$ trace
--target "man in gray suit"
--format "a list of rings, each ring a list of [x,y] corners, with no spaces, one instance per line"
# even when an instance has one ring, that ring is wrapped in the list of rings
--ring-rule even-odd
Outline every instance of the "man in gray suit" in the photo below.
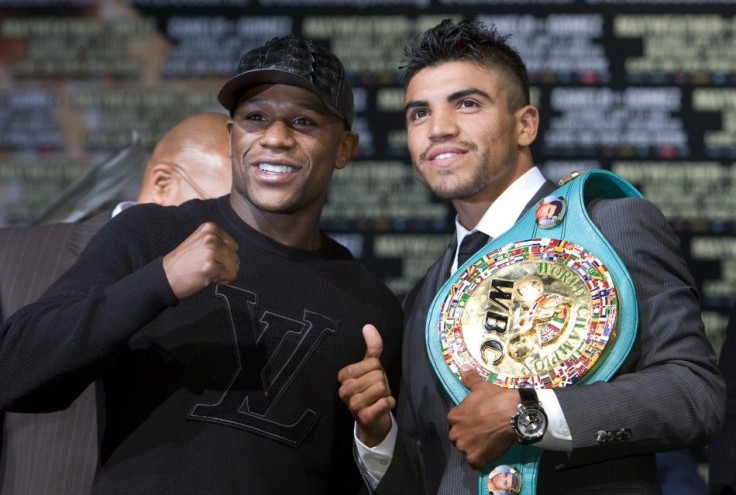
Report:
[[[41,493],[79,495],[90,491],[97,460],[97,453],[94,386],[90,385],[68,408],[61,411],[37,414],[5,413],[0,460],[0,492],[6,495],[35,494]],[[204,113],[186,118],[171,129],[158,142],[146,166],[136,203],[157,203],[163,205],[176,205],[193,198],[219,197],[228,193],[231,185],[231,172],[226,114]],[[111,211],[105,211],[80,222],[0,229],[0,322],[19,308],[34,301],[50,284],[74,262],[89,240],[111,217]],[[132,204],[118,204],[121,209]]]
[[[455,406],[435,375],[425,347],[425,324],[434,296],[458,265],[458,247],[476,231],[494,238],[508,230],[522,214],[555,189],[536,168],[529,148],[536,138],[539,121],[538,110],[530,104],[528,78],[522,58],[494,30],[477,23],[445,21],[418,38],[405,52],[406,118],[408,145],[418,178],[438,196],[451,201],[457,212],[456,233],[446,253],[435,263],[405,300],[406,319],[403,352],[403,371],[395,421],[389,412],[395,403],[379,364],[381,341],[374,332],[366,334],[367,358],[340,371],[340,394],[356,419],[356,446],[358,462],[368,486],[378,494],[440,493],[445,494],[478,493],[479,470],[519,441],[510,421],[520,403],[520,392],[482,380],[473,370],[461,372],[469,394]],[[714,352],[704,334],[696,290],[670,226],[657,207],[640,198],[597,199],[586,206],[591,219],[620,256],[632,277],[639,307],[639,326],[636,341],[624,364],[611,381],[536,391],[550,423],[537,447],[543,449],[536,490],[537,494],[658,494],[654,452],[706,444],[718,430],[724,415],[724,382],[717,369]]]

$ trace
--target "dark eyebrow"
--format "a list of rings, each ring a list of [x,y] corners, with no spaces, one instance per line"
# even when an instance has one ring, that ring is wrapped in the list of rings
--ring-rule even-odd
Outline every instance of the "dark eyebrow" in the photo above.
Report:
[[[458,91],[447,96],[446,101],[453,102],[469,96],[479,96],[492,102],[492,98],[487,93],[476,88],[470,88]],[[406,112],[411,108],[420,107],[424,107],[428,105],[428,102],[421,100],[415,100],[407,103],[404,110]]]
[[[415,100],[407,103],[405,106],[404,112],[406,113],[410,108],[422,107],[427,106],[427,102],[425,101],[419,101]]]
[[[320,114],[328,115],[332,114],[321,104],[316,102],[313,103],[311,102],[296,102],[297,106],[313,111]]]
[[[469,88],[467,89],[461,90],[451,94],[447,97],[447,101],[451,102],[459,100],[469,96],[479,96],[483,98],[489,100],[493,99],[485,92],[476,88]]]
[[[318,102],[300,101],[295,101],[294,104],[298,107],[315,112],[316,113],[324,115],[330,115],[330,113],[322,104]],[[238,106],[248,103],[249,104],[260,104],[267,103],[271,100],[269,100],[255,96],[248,98],[242,98],[238,104]]]

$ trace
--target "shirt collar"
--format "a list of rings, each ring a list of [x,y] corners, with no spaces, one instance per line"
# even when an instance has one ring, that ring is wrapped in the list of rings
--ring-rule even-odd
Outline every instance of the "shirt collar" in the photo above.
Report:
[[[457,247],[459,247],[464,237],[471,232],[480,231],[494,238],[501,235],[514,225],[526,206],[534,195],[546,181],[538,167],[533,167],[509,186],[491,205],[481,218],[473,230],[466,230],[459,222],[456,215],[455,220]],[[456,248],[453,262],[451,268],[451,273],[455,272],[458,267],[457,252],[459,248]]]
[[[132,201],[125,201],[118,203],[113,210],[110,217],[114,217],[125,209],[136,204],[136,202]]]

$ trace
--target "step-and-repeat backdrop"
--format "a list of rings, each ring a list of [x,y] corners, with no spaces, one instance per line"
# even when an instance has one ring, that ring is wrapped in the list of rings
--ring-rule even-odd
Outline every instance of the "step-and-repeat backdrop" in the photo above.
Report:
[[[404,44],[418,33],[446,18],[475,18],[496,26],[522,54],[530,70],[533,100],[542,113],[541,131],[532,152],[547,176],[556,181],[574,169],[608,168],[633,182],[664,211],[680,238],[702,297],[704,322],[714,347],[720,348],[729,309],[736,294],[736,81],[736,0],[0,0],[0,227],[52,221],[82,205],[95,206],[89,195],[107,198],[134,195],[138,174],[156,140],[183,117],[201,111],[221,111],[215,96],[244,51],[275,36],[297,33],[329,45],[343,60],[354,84],[360,147],[351,165],[335,174],[323,220],[324,229],[338,237],[399,295],[405,294],[447,244],[455,215],[449,205],[435,199],[415,180],[405,147],[399,66]]]

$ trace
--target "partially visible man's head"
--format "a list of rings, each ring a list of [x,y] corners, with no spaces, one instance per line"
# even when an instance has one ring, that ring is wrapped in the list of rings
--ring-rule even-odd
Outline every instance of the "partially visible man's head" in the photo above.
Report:
[[[471,62],[490,70],[497,71],[511,87],[506,88],[509,107],[509,111],[514,111],[530,103],[529,84],[527,69],[518,52],[507,44],[509,36],[500,36],[494,27],[488,27],[476,21],[462,21],[456,24],[448,19],[428,30],[416,38],[405,48],[403,65],[405,86],[422,69],[449,62]]]
[[[231,191],[232,173],[227,126],[228,118],[225,114],[211,113],[202,113],[188,117],[169,130],[157,143],[145,170],[140,192],[137,199],[138,203],[157,203],[165,206],[176,205],[193,198],[205,199],[219,197],[227,194]]]

